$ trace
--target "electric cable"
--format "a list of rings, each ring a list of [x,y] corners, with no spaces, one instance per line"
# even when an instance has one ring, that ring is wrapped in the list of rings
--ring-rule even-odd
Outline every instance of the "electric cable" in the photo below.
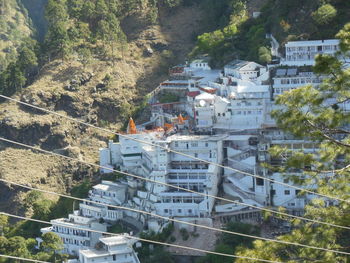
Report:
[[[87,165],[105,169],[108,169],[113,172],[117,172],[125,175],[131,177],[146,181],[157,184],[160,184],[169,187],[176,188],[176,189],[188,192],[206,197],[210,197],[219,200],[232,203],[250,207],[267,212],[274,213],[280,215],[302,220],[315,223],[320,224],[346,229],[350,229],[350,227],[338,225],[322,221],[311,219],[282,212],[266,208],[256,206],[228,199],[212,195],[203,193],[173,185],[161,182],[135,175],[125,172],[96,164],[77,159],[77,158],[70,157],[56,153],[48,151],[35,147],[21,143],[10,140],[0,137],[0,140],[24,147],[41,152],[51,155],[82,163]],[[0,179],[1,181],[5,179]]]
[[[112,134],[120,136],[125,138],[131,140],[144,144],[160,148],[168,152],[172,152],[176,154],[181,155],[188,158],[216,166],[221,168],[230,170],[238,173],[256,178],[262,179],[270,182],[299,190],[299,191],[339,201],[350,203],[350,201],[348,200],[320,193],[315,192],[308,189],[303,188],[269,178],[258,175],[253,174],[237,169],[227,166],[221,165],[221,164],[209,161],[187,154],[173,150],[163,146],[149,142],[137,139],[127,135],[116,132],[90,124],[68,116],[43,108],[27,103],[23,102],[19,100],[2,95],[0,95],[3,98],[26,106],[40,110],[44,112],[58,116],[69,120],[83,125],[89,127]]]
[[[45,193],[54,195],[79,201],[92,203],[96,204],[100,206],[104,206],[119,209],[140,213],[156,217],[161,219],[178,223],[210,230],[224,233],[228,234],[241,236],[250,238],[254,239],[258,239],[270,242],[274,242],[287,245],[299,246],[321,250],[325,250],[323,248],[312,246],[302,244],[298,243],[279,240],[261,237],[242,233],[221,229],[216,228],[195,223],[188,222],[155,214],[153,213],[136,209],[122,206],[118,206],[107,204],[102,202],[98,202],[81,198],[74,197],[67,195],[61,194],[54,192],[31,187],[8,181],[9,180],[0,179],[0,181],[4,182],[24,188]]]
[[[262,259],[249,257],[241,256],[230,254],[223,253],[212,251],[196,248],[173,244],[169,243],[146,239],[138,237],[131,236],[127,236],[120,234],[113,233],[102,231],[89,229],[73,226],[71,226],[67,224],[61,224],[57,222],[54,223],[46,221],[24,217],[3,212],[0,212],[0,214],[11,217],[23,220],[26,220],[43,224],[55,225],[56,226],[66,227],[72,229],[86,231],[86,232],[99,233],[104,235],[119,236],[125,237],[127,238],[154,244],[172,247],[189,250],[210,254],[227,257],[234,258],[241,258],[243,259],[259,261],[273,263],[283,263],[281,262]]]

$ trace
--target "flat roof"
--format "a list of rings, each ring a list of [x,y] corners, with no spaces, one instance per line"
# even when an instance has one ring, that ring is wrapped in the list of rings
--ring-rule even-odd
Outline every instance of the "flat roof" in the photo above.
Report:
[[[286,43],[286,46],[290,47],[293,46],[309,46],[313,45],[328,44],[338,45],[339,43],[339,39],[329,39],[325,40],[318,40],[300,41],[291,41]]]
[[[173,135],[168,137],[167,140],[167,141],[171,142],[172,141],[216,141],[223,140],[228,136],[226,135],[187,135],[175,134]]]
[[[108,237],[100,238],[99,240],[103,243],[109,246],[125,244],[128,244],[129,239],[130,241],[130,236],[128,234],[124,234],[124,235]]]
[[[98,184],[92,187],[95,189],[105,191],[117,191],[121,189],[125,188],[125,186],[119,185],[114,185],[102,184]]]
[[[119,250],[120,251],[115,251],[111,252],[104,250],[98,250],[93,248],[85,250],[79,250],[79,254],[80,253],[84,256],[88,258],[99,257],[108,256],[118,254],[126,254],[132,252],[132,249],[128,247],[127,248]]]

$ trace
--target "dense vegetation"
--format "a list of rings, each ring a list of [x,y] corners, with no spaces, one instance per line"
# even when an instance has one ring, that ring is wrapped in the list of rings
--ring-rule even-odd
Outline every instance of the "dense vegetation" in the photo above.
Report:
[[[214,21],[218,21],[216,30],[199,36],[197,45],[193,51],[192,56],[205,53],[209,54],[212,58],[212,65],[217,66],[236,58],[258,61],[262,63],[270,62],[271,58],[268,49],[270,46],[270,40],[266,38],[266,34],[271,34],[278,40],[281,45],[290,40],[300,40],[333,38],[336,33],[349,21],[350,5],[350,1],[334,0],[311,0],[307,1],[299,0],[267,0],[261,11],[261,15],[257,18],[253,18],[248,12],[248,0],[226,0],[222,1],[207,1],[207,7],[214,11],[210,13]]]
[[[239,247],[251,248],[254,240],[250,238],[234,235],[226,233],[223,233],[218,240],[215,248],[215,252],[223,253],[228,254],[234,254],[234,251]],[[260,232],[259,227],[248,224],[237,222],[232,221],[227,224],[224,229],[229,231],[242,233],[251,235],[260,236]],[[232,258],[215,255],[210,254],[197,260],[196,263],[232,263]]]
[[[37,241],[33,238],[24,238],[23,236],[13,235],[10,234],[12,230],[13,226],[9,225],[9,217],[0,214],[0,254],[18,257],[22,257],[27,258],[52,262],[61,262],[68,257],[67,255],[61,254],[57,254],[54,252],[63,248],[63,243],[60,237],[53,233],[47,233],[42,236],[42,241],[41,246],[37,249]],[[0,262],[11,262],[11,260],[7,260],[1,257]]]
[[[77,60],[81,62],[84,67],[94,59],[109,61],[113,63],[122,57],[124,52],[127,48],[127,39],[120,25],[120,21],[126,17],[137,12],[141,12],[145,24],[153,24],[157,22],[158,16],[158,10],[161,8],[173,8],[184,3],[180,0],[94,0],[90,1],[76,0],[48,0],[45,7],[45,14],[46,22],[35,21],[41,26],[37,35],[39,40],[44,39],[39,43],[32,39],[21,39],[21,43],[12,57],[5,63],[6,67],[0,71],[0,94],[11,95],[20,90],[25,86],[31,83],[42,66],[55,59],[68,60]],[[194,0],[186,1],[187,5],[196,1]],[[25,1],[28,6],[30,1]],[[43,32],[47,26],[47,32]],[[42,5],[46,2],[42,0]],[[43,33],[46,37],[42,37]]]

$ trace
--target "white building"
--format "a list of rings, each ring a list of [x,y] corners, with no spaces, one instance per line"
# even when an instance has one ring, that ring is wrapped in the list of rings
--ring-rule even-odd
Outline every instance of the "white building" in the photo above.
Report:
[[[99,241],[94,248],[84,249],[79,250],[79,260],[69,260],[68,263],[140,263],[140,262],[133,248],[133,244],[137,241],[134,239],[130,239],[128,234],[122,234],[124,235],[108,237],[100,238]]]
[[[282,65],[294,66],[315,65],[315,59],[316,55],[321,54],[327,54],[332,55],[336,53],[339,49],[339,39],[330,39],[328,40],[324,40],[302,41],[292,41],[288,42],[285,46],[285,59],[281,60]]]
[[[195,99],[194,107],[195,111],[195,120],[196,128],[200,130],[212,130],[214,129],[222,132],[226,132],[230,130],[239,130],[246,129],[250,130],[254,129],[258,129],[269,120],[269,117],[271,105],[271,94],[269,85],[258,85],[250,81],[246,81],[233,78],[234,81],[233,85],[222,85],[218,88],[217,95],[205,93],[198,95]]]
[[[251,81],[260,84],[264,81],[268,80],[268,73],[267,68],[257,63],[253,62],[239,60],[235,60],[224,66],[224,74],[226,77],[230,76],[235,78],[238,79]]]
[[[195,69],[211,70],[211,67],[209,65],[209,59],[210,61],[209,57],[202,57],[204,58],[200,58],[193,60],[190,64],[190,68]]]
[[[166,179],[167,183],[172,185],[202,193],[216,196],[218,192],[218,184],[222,171],[218,166],[211,165],[171,152],[169,155],[168,169]],[[166,216],[187,217],[208,217],[212,211],[215,199],[209,197],[191,193],[181,190],[168,187],[165,190],[159,193],[160,200],[154,205],[158,214]],[[223,149],[222,144],[224,136],[198,136],[174,135],[166,138],[170,149],[176,151],[215,163],[221,163],[223,159]]]
[[[107,204],[108,205],[120,206],[126,202],[127,184],[115,183],[108,181],[102,181],[102,183],[94,186],[89,192],[89,198],[84,202],[79,205],[81,215],[87,217],[92,217],[98,220],[102,218],[107,221],[116,221],[121,218],[123,218],[123,210],[117,209],[103,205],[99,205],[90,201]]]
[[[312,72],[311,68],[299,67],[295,67],[293,68],[277,68],[275,74],[273,78],[273,97],[280,95],[287,91],[300,87],[308,85],[312,85],[315,86],[321,84],[324,77],[316,75]]]
[[[139,143],[141,157],[139,161],[137,170],[140,175],[150,179],[204,193],[217,194],[217,185],[220,178],[221,171],[218,167],[199,162],[168,151],[167,149],[183,152],[192,156],[218,163],[222,163],[222,140],[223,136],[208,136],[174,135],[166,138],[162,132],[156,133],[144,133],[128,135],[142,140],[151,139],[152,143],[161,145],[163,148],[147,145],[143,145],[139,141],[129,145],[130,140],[120,140],[120,147],[111,147],[114,149],[122,149],[126,147],[133,147],[135,143]],[[133,202],[142,210],[151,211],[156,210],[157,214],[167,216],[196,217],[209,215],[213,209],[214,201],[210,198],[201,196],[184,191],[180,191],[163,185],[147,182],[145,185],[147,191],[137,191],[137,195],[133,198]],[[121,163],[108,163],[108,165],[119,166],[123,170],[130,166],[126,160],[116,157],[108,160],[121,160]],[[116,155],[123,155],[122,151],[112,153]],[[136,163],[132,160],[130,160],[133,166]],[[102,157],[102,162],[106,162]]]
[[[50,221],[53,226],[42,228],[41,230],[42,234],[53,232],[59,236],[62,240],[64,245],[63,253],[74,255],[78,255],[78,251],[81,249],[85,249],[90,247],[94,247],[99,241],[99,238],[103,235],[100,233],[92,232],[88,230],[107,231],[106,225],[101,224],[93,218],[89,218],[85,217],[79,215],[78,211],[75,211],[75,213],[69,215],[69,218],[63,218],[55,219]],[[39,245],[42,241],[41,238],[37,238]]]

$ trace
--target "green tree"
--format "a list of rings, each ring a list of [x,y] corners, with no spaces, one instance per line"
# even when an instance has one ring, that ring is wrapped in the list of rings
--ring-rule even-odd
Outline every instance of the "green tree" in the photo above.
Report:
[[[49,0],[46,7],[45,16],[49,24],[48,29],[45,40],[45,45],[48,56],[50,61],[52,56],[60,56],[63,60],[70,52],[70,42],[68,36],[68,14],[66,6],[65,1],[61,0]]]
[[[63,248],[63,242],[60,237],[56,234],[52,232],[49,232],[42,235],[42,240],[41,247],[44,251],[45,250],[52,252],[56,251],[64,249]]]
[[[350,187],[349,182],[350,167],[348,164],[350,160],[350,133],[349,129],[350,113],[344,109],[344,103],[350,101],[350,70],[339,58],[343,58],[350,49],[349,39],[350,25],[349,23],[339,33],[341,51],[336,56],[320,55],[316,59],[315,73],[329,77],[322,84],[316,87],[309,86],[301,87],[282,95],[277,99],[277,103],[282,106],[280,110],[273,113],[279,126],[283,129],[299,138],[306,138],[313,141],[319,145],[317,153],[311,154],[300,152],[288,152],[289,156],[285,169],[293,168],[302,169],[307,176],[307,180],[300,180],[294,176],[284,175],[295,182],[302,184],[307,188],[316,187],[318,192],[330,196],[335,196],[340,199],[349,200]],[[253,249],[243,249],[239,250],[240,255],[285,262],[315,262],[338,263],[349,262],[350,256],[311,249],[255,240]],[[349,252],[350,231],[329,226],[294,220],[295,229],[289,234],[278,237],[282,240]],[[347,202],[330,200],[330,202],[320,198],[315,198],[305,209],[305,217],[334,224],[346,226],[350,226],[350,207]],[[243,259],[236,262],[245,262]],[[282,151],[288,150],[278,149]]]
[[[49,232],[42,235],[42,240],[41,247],[40,247],[42,250],[53,254],[53,257],[55,263],[56,261],[56,252],[62,250],[63,248],[63,242],[61,238],[56,234],[52,232]]]
[[[26,79],[23,72],[21,71],[20,66],[15,63],[10,63],[7,69],[8,78],[7,81],[7,89],[9,90],[8,94],[9,92],[11,95],[15,92],[21,90],[24,85],[25,85],[26,81]]]
[[[2,236],[7,232],[8,228],[8,217],[4,215],[0,215],[0,236]]]
[[[95,10],[95,6],[93,2],[91,1],[84,1],[84,2],[81,13],[82,13],[82,18],[84,22],[86,22],[90,23],[92,19],[94,16]]]
[[[260,62],[265,64],[271,62],[272,58],[271,53],[269,49],[265,47],[260,47],[258,51],[259,55],[259,60]]]
[[[25,45],[21,47],[18,52],[19,54],[18,59],[18,63],[21,70],[25,75],[27,78],[32,74],[33,74],[35,70],[38,65],[38,60],[35,50],[31,49],[31,47]]]
[[[82,12],[84,4],[85,1],[81,0],[68,0],[67,3],[68,8],[68,12],[71,17],[77,18],[77,19],[82,17],[83,16]]]
[[[218,241],[215,248],[215,252],[223,253],[228,254],[233,254],[233,251],[239,246],[243,244],[247,247],[251,247],[253,242],[254,241],[250,238],[234,235],[226,233],[222,233]],[[252,225],[238,222],[234,222],[232,221],[227,224],[224,229],[229,231],[242,233],[246,234],[259,236],[260,232],[257,227]],[[231,263],[232,259],[230,258],[216,255],[208,254],[208,255],[196,261],[196,263]]]
[[[315,21],[318,24],[322,25],[327,24],[336,17],[337,13],[337,10],[330,4],[326,4],[324,5],[323,5],[314,12],[312,13],[312,17]]]
[[[6,251],[8,241],[6,237],[4,236],[0,236],[0,252],[1,254],[5,254],[7,253],[7,249]]]
[[[79,59],[80,61],[83,65],[84,69],[85,69],[87,65],[91,62],[92,58],[92,55],[90,49],[86,48],[82,48],[78,50]]]
[[[6,249],[7,254],[9,255],[27,258],[30,257],[30,253],[27,247],[25,238],[24,238],[20,236],[14,236],[16,237],[12,237],[7,240]]]
[[[105,19],[108,13],[108,8],[105,2],[105,0],[97,0],[95,6],[95,15],[96,19],[101,20],[101,19]]]

